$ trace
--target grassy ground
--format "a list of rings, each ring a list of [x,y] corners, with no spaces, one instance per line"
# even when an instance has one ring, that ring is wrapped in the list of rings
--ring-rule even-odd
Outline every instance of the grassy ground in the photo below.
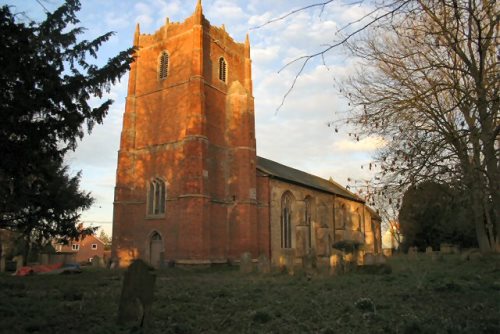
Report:
[[[500,333],[500,257],[490,257],[464,262],[458,256],[450,255],[439,261],[432,261],[423,255],[417,259],[410,259],[405,256],[391,258],[392,274],[352,273],[334,277],[323,275],[309,276],[299,273],[292,277],[284,274],[261,276],[257,274],[243,275],[235,268],[221,267],[209,269],[167,269],[157,273],[151,325],[148,332],[157,333],[405,333]],[[123,272],[86,269],[82,274],[53,276],[11,277],[5,274],[0,275],[0,333],[128,333],[139,332],[138,328],[126,328],[115,325]]]

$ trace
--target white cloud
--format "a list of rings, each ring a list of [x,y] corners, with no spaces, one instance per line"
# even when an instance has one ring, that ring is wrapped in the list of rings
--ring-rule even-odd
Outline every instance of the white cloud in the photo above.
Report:
[[[348,151],[353,152],[365,152],[370,153],[376,151],[376,150],[385,147],[386,143],[382,138],[378,137],[368,137],[360,139],[359,141],[353,139],[351,140],[344,139],[340,141],[335,142],[333,145],[334,150],[342,152]]]

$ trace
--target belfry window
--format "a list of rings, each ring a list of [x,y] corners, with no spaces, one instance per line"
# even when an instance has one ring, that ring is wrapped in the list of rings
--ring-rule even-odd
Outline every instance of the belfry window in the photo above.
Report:
[[[224,82],[227,82],[227,64],[224,58],[220,56],[219,61],[219,79]]]
[[[281,248],[291,248],[292,246],[291,242],[292,238],[291,239],[292,231],[292,208],[293,196],[289,191],[283,194],[281,202]]]
[[[160,56],[159,63],[158,75],[160,80],[166,79],[168,75],[169,65],[169,56],[167,52],[165,51],[163,51]]]
[[[165,213],[166,189],[165,182],[159,178],[155,178],[149,183],[148,190],[148,215],[161,215]]]

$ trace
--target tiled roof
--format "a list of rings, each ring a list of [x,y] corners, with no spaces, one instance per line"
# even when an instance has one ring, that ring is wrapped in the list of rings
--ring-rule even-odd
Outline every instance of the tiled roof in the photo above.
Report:
[[[265,158],[257,157],[257,169],[264,173],[276,178],[310,188],[333,194],[359,202],[365,203],[362,199],[337,183],[330,181],[324,179],[290,167],[286,166]]]

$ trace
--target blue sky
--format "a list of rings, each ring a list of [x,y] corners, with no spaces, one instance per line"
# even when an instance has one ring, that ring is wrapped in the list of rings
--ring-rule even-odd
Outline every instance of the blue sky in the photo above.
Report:
[[[355,179],[370,179],[367,168],[361,169],[361,165],[366,165],[380,142],[372,138],[354,141],[348,135],[351,130],[342,125],[338,134],[326,124],[346,112],[346,103],[339,94],[335,83],[353,72],[357,61],[338,48],[325,57],[326,66],[318,60],[309,64],[281,109],[277,111],[298,70],[298,66],[291,66],[278,73],[281,68],[293,59],[317,51],[324,45],[332,42],[339,36],[334,34],[338,28],[359,18],[368,12],[368,7],[348,4],[355,1],[335,1],[326,6],[322,12],[317,8],[297,13],[285,19],[257,29],[252,28],[296,9],[320,1],[310,0],[202,0],[203,13],[213,26],[225,25],[227,32],[237,41],[243,42],[246,34],[250,34],[256,122],[257,154],[270,159],[324,178],[332,177],[341,184],[346,185],[348,177]],[[128,75],[114,86],[109,94],[115,101],[103,125],[96,126],[91,135],[85,137],[76,151],[66,158],[74,173],[82,169],[82,188],[91,192],[96,199],[95,205],[83,214],[83,221],[102,226],[107,233],[111,234],[112,207],[117,157]],[[163,25],[167,17],[176,22],[182,21],[193,13],[197,0],[82,0],[82,9],[78,15],[82,26],[87,28],[84,39],[94,38],[109,31],[116,31],[115,36],[101,49],[99,56],[103,60],[131,46],[136,22],[140,24],[142,33],[152,33]],[[5,1],[0,0],[0,4],[11,5],[14,12],[23,12],[32,19],[44,19],[43,8],[34,0]],[[61,4],[62,0],[39,0],[47,9],[53,10]]]

